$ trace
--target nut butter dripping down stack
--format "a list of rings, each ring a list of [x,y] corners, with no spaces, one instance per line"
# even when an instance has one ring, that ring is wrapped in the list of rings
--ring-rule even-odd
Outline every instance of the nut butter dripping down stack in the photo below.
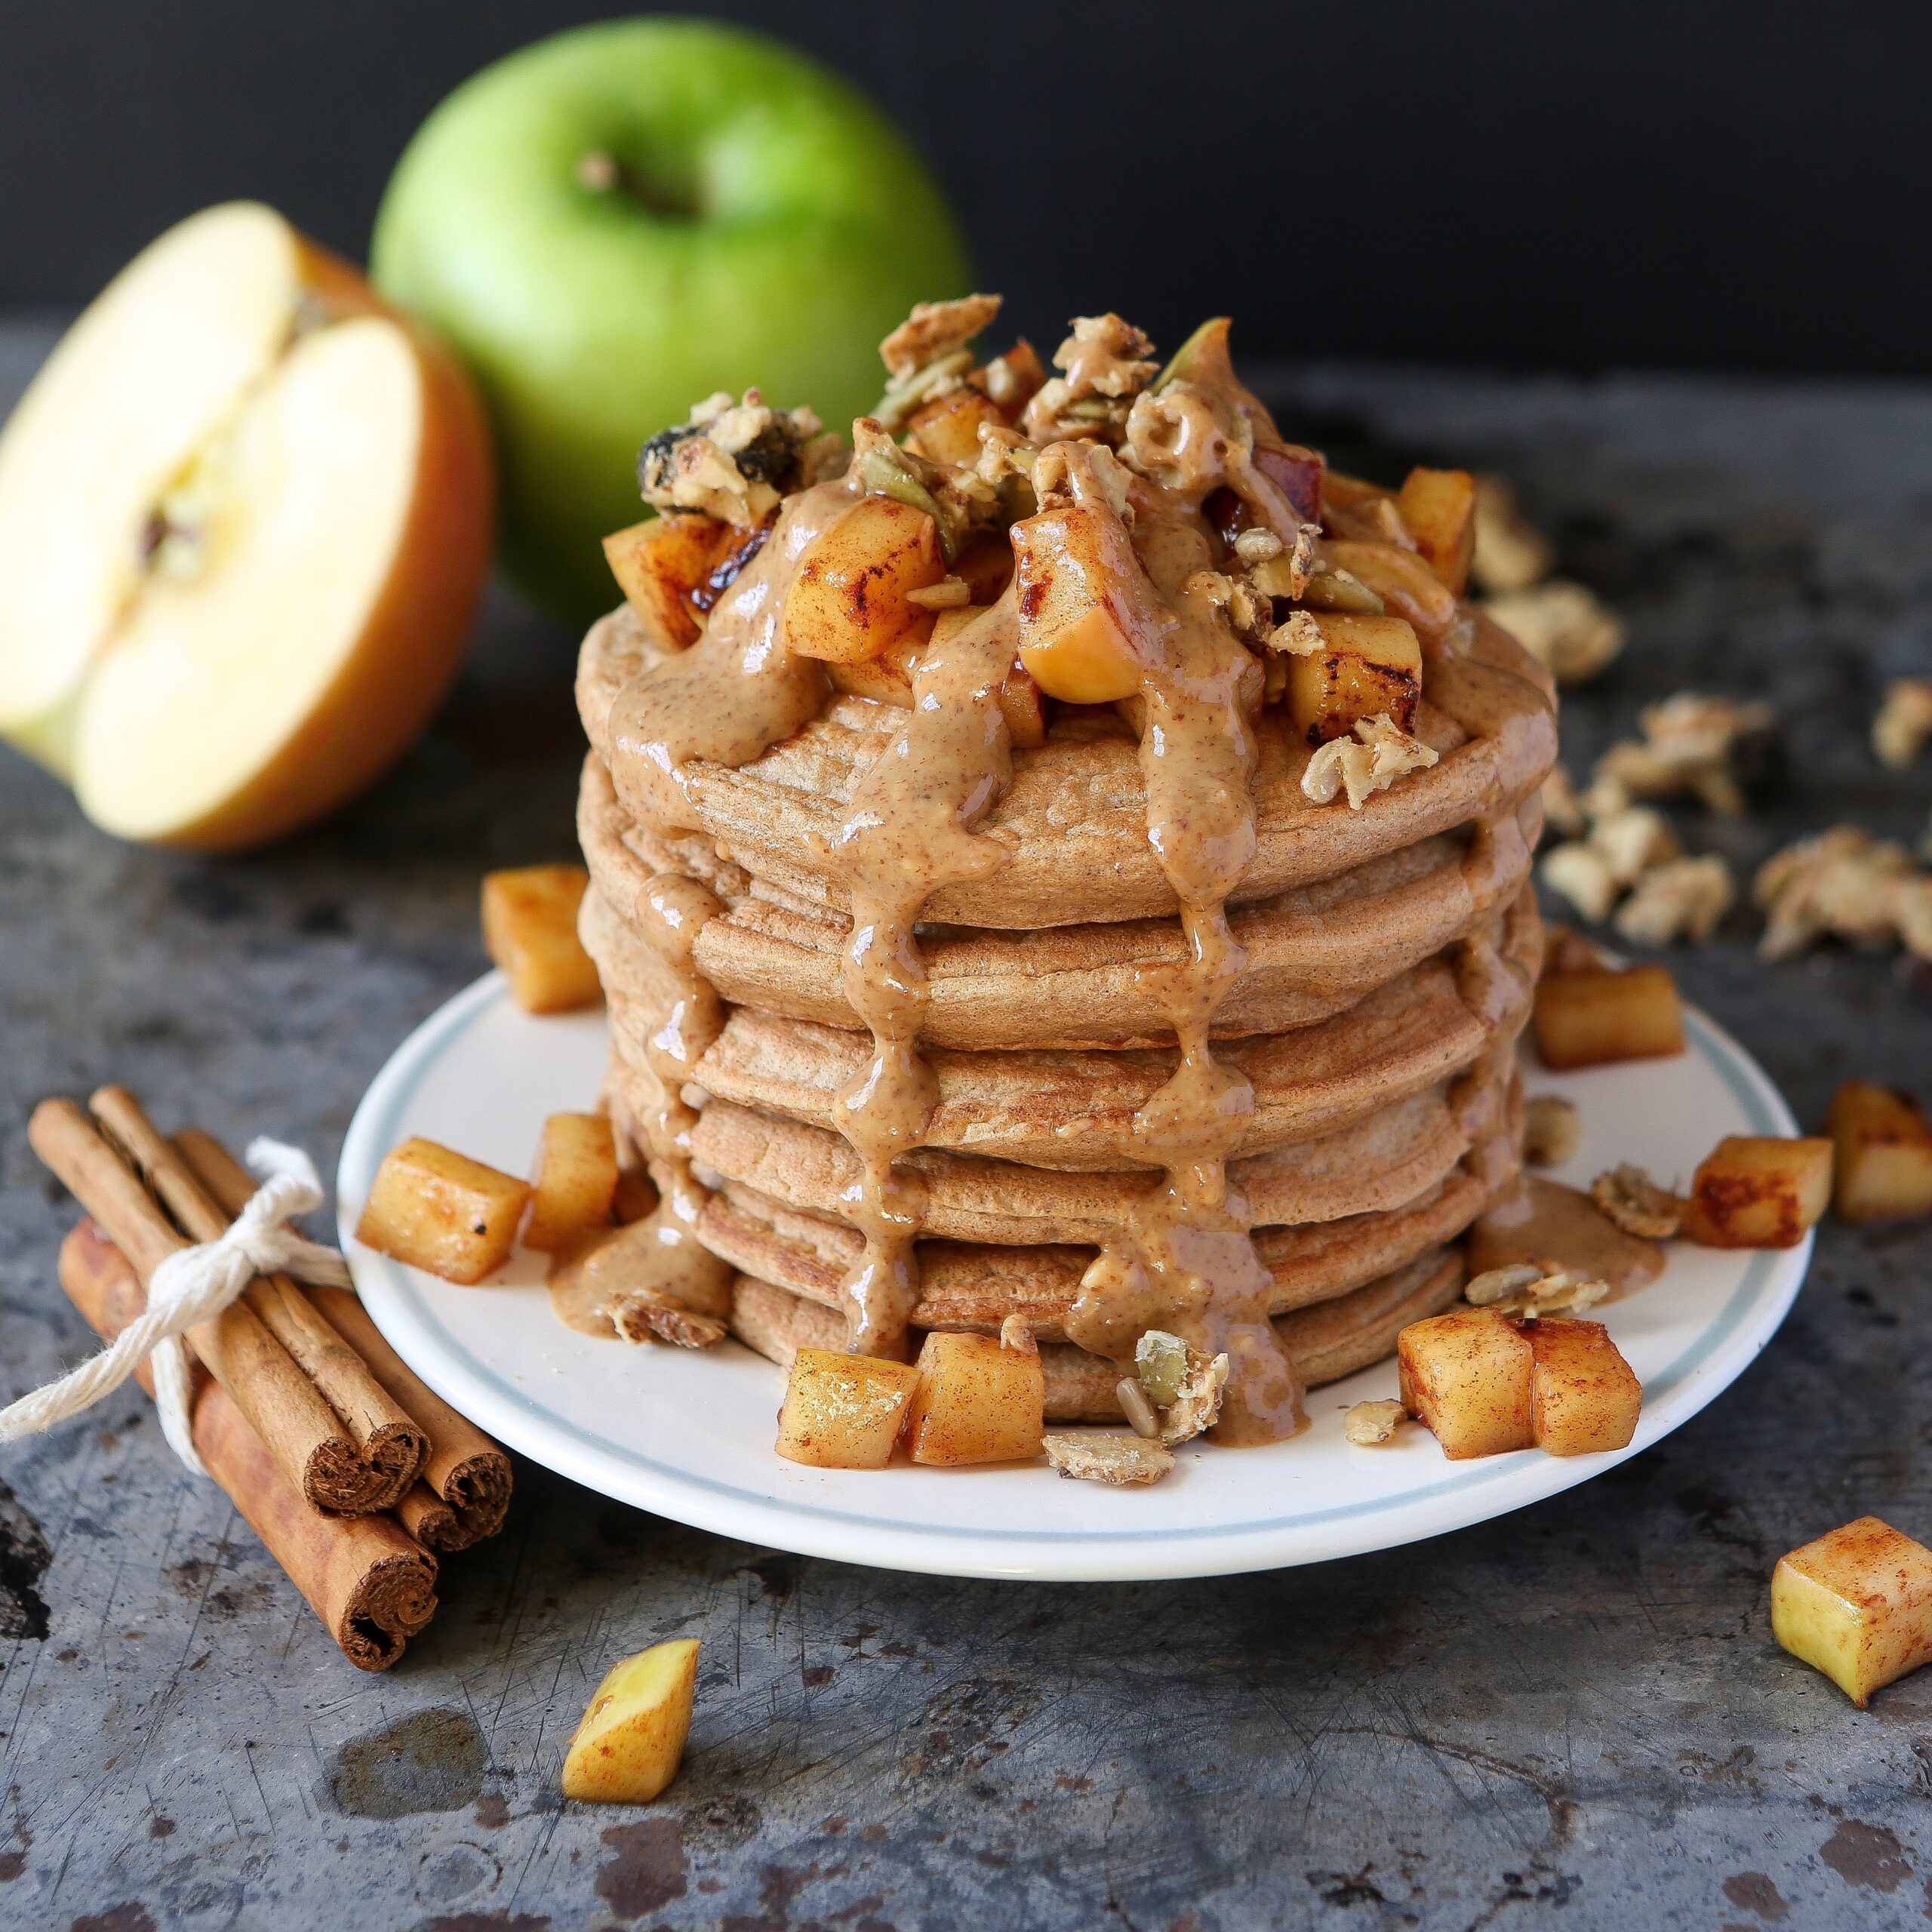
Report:
[[[1546,698],[1506,639],[1463,655],[1416,623],[1429,654],[1428,696],[1467,743],[1404,804],[1399,837],[1340,804],[1319,817],[1280,804],[1280,726],[1264,721],[1263,654],[1244,643],[1222,611],[1226,503],[1303,569],[1301,513],[1252,459],[1257,435],[1275,438],[1260,406],[1229,378],[1171,385],[1130,453],[1076,430],[1029,451],[1032,502],[1002,537],[1019,560],[1014,582],[966,621],[942,626],[911,665],[909,703],[865,706],[867,749],[839,789],[821,720],[851,714],[825,668],[785,648],[784,609],[806,550],[879,486],[864,464],[784,499],[771,533],[688,649],[654,648],[587,704],[586,848],[603,915],[623,928],[603,949],[586,931],[630,1043],[613,1062],[621,1121],[645,1144],[662,1199],[635,1247],[653,1294],[721,1312],[755,1346],[836,1345],[821,1325],[773,1334],[755,1298],[768,1280],[817,1297],[844,1346],[903,1356],[923,1327],[998,1326],[991,1287],[943,1312],[948,1289],[921,1278],[1020,1253],[1049,1272],[1078,1248],[964,1249],[960,1176],[998,1208],[1044,1198],[1037,1183],[1098,1183],[1051,1226],[1066,1231],[966,1237],[1089,1243],[1062,1300],[1046,1312],[1057,1360],[1131,1363],[1147,1328],[1169,1328],[1231,1358],[1217,1440],[1279,1440],[1301,1426],[1297,1357],[1305,1343],[1321,1380],[1386,1352],[1370,1316],[1453,1296],[1460,1261],[1443,1245],[1515,1171],[1509,1123],[1510,1054],[1538,944],[1534,910],[1521,897],[1534,841],[1536,788],[1555,749]],[[1001,814],[1016,772],[1003,689],[1020,645],[1051,621],[1057,595],[1100,605],[1132,674],[1109,696],[1137,745],[1143,857],[1115,860],[1113,910],[1072,911],[1071,920],[1158,919],[1163,894],[1137,881],[1149,857],[1168,905],[1167,932],[1132,942],[1120,1017],[1097,1010],[1094,1044],[1106,1050],[1171,1041],[1161,1077],[1123,1112],[1078,1099],[1077,1068],[1052,1067],[1061,1121],[1010,1154],[996,1134],[962,1138],[956,1080],[1066,1059],[1023,1030],[974,1038],[970,1054],[934,1046],[961,1023],[935,1006],[934,960],[946,971],[975,931],[1047,929],[1069,922],[1038,873],[1041,845],[1014,835]],[[1325,885],[1432,847],[1423,884],[1383,894],[1390,932],[1405,923],[1442,936],[1324,1002],[1324,966],[1298,969],[1287,1018],[1229,1029],[1218,1018],[1279,969],[1267,949],[1306,931],[1312,963],[1326,905],[1355,900]],[[1424,1071],[1375,1076],[1396,1097],[1340,1103],[1304,1131],[1278,1124],[1293,1089],[1285,1055],[1252,1078],[1269,1035],[1334,1014]],[[832,982],[761,998],[734,961],[844,909]],[[1324,1180],[1353,1134],[1367,1169],[1393,1143],[1395,1115],[1434,1121],[1385,1161],[1416,1168],[1413,1202],[1374,1176]],[[1317,1280],[1331,1229],[1402,1265]],[[603,790],[611,813],[648,835],[601,864],[592,835]],[[612,954],[635,943],[655,956],[645,999],[633,974],[620,988]],[[1079,1054],[1104,1085],[1134,1054]],[[1340,1340],[1344,1289],[1375,1302]],[[611,1333],[607,1310],[559,1306],[565,1318]],[[1441,1015],[1439,1053],[1420,1020],[1403,1034],[1399,1014]],[[1082,881],[1067,881],[1069,905],[1108,903]],[[776,797],[790,822],[772,833],[757,810]],[[586,641],[592,680],[611,620]],[[1112,1413],[1068,1394],[1060,1414]],[[1449,908],[1433,927],[1402,897]],[[734,1132],[771,1156],[762,1179]],[[1083,933],[1136,935],[1139,928],[1085,925]]]

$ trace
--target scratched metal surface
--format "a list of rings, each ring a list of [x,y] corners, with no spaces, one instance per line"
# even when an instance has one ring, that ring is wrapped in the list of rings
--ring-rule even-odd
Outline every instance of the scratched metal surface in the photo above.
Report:
[[[179,1472],[138,1397],[0,1458],[0,1924],[108,1932],[224,1927],[499,1929],[667,1926],[880,1932],[979,1921],[1054,1929],[1531,1924],[1836,1927],[1919,1923],[1932,1900],[1932,1673],[1892,1689],[1863,1715],[1770,1642],[1765,1585],[1778,1552],[1865,1509],[1927,1536],[1925,1235],[1832,1229],[1787,1330],[1713,1412],[1612,1476],[1505,1521],[1385,1555],[1294,1573],[1143,1587],[1029,1588],[907,1578],[792,1559],[632,1513],[527,1466],[506,1534],[447,1568],[439,1618],[390,1675],[351,1671],[219,1494]],[[262,1128],[306,1142],[328,1164],[361,1088],[398,1037],[481,966],[472,910],[481,869],[568,852],[574,747],[564,641],[501,603],[451,711],[396,777],[333,826],[267,855],[214,863],[116,847],[88,830],[50,780],[0,754],[0,1374],[11,1394],[78,1356],[87,1340],[51,1280],[69,1209],[36,1170],[20,1129],[32,1100],[112,1076],[230,1137]],[[1762,814],[1737,827],[1684,820],[1691,838],[1749,861],[1789,832],[1844,816],[1906,835],[1923,823],[1932,784],[1877,771],[1862,731],[1881,678],[1932,663],[1932,392],[1672,383],[1534,383],[1333,370],[1283,376],[1287,420],[1359,461],[1446,455],[1512,469],[1575,571],[1617,599],[1634,632],[1628,660],[1565,718],[1581,763],[1647,699],[1684,685],[1772,694],[1789,722],[1789,775]],[[1808,1121],[1852,1072],[1932,1086],[1932,1007],[1881,960],[1837,954],[1761,969],[1742,915],[1721,944],[1679,961],[1687,984],[1760,1054]],[[674,1632],[704,1643],[688,1765],[667,1798],[644,1812],[564,1809],[555,1792],[561,1744],[610,1660]],[[0,333],[0,377],[31,368],[38,338]]]

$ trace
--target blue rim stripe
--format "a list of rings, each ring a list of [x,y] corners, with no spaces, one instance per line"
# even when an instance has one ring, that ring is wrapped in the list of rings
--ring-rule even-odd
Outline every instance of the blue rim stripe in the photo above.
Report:
[[[1499,1475],[1536,1459],[1534,1450],[1484,1459],[1481,1466],[1432,1484],[1372,1501],[1243,1521],[1158,1530],[959,1530],[784,1498],[694,1472],[619,1445],[537,1402],[479,1359],[432,1311],[406,1268],[365,1251],[355,1257],[358,1268],[377,1268],[395,1299],[406,1305],[422,1327],[439,1337],[448,1361],[549,1432],[565,1435],[601,1458],[621,1463],[680,1487],[700,1488],[745,1504],[877,1533],[1063,1544],[1185,1541],[1291,1531],[1345,1518],[1359,1520],[1492,1483]],[[509,994],[500,974],[491,973],[432,1015],[397,1051],[418,1057],[415,1078],[398,1087],[371,1131],[378,1147],[392,1147],[401,1137],[401,1120],[429,1069]],[[1803,1250],[1756,1252],[1724,1307],[1675,1361],[1644,1386],[1647,1401],[1666,1397],[1692,1377],[1743,1323],[1782,1258],[1796,1254],[1801,1281],[1810,1246],[1809,1235]],[[1756,1072],[1742,1048],[1700,1013],[1686,1010],[1686,1024],[1703,1057],[1719,1074],[1755,1133],[1789,1134],[1796,1130],[1788,1109],[1767,1101],[1767,1079]],[[344,1151],[363,1126],[359,1112]],[[354,1232],[345,1225],[340,1232],[346,1246]]]

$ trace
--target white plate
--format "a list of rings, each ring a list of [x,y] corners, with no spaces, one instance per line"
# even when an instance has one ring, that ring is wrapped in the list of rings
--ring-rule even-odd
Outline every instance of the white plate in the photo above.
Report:
[[[445,1398],[515,1450],[605,1495],[700,1527],[766,1546],[863,1564],[944,1574],[1060,1580],[1129,1580],[1223,1574],[1317,1561],[1397,1545],[1485,1520],[1571,1487],[1646,1447],[1697,1413],[1746,1367],[1780,1325],[1802,1279],[1811,1249],[1730,1254],[1676,1244],[1661,1280],[1603,1313],[1645,1387],[1643,1417],[1629,1450],[1561,1460],[1530,1451],[1455,1465],[1417,1427],[1382,1448],[1349,1445],[1341,1420],[1352,1402],[1396,1393],[1393,1361],[1309,1395],[1310,1428],[1293,1441],[1262,1449],[1183,1451],[1180,1468],[1154,1489],[1127,1491],[1056,1478],[1042,1465],[952,1470],[820,1471],[782,1460],[772,1449],[780,1371],[734,1341],[705,1353],[593,1340],[564,1328],[550,1314],[539,1257],[519,1254],[500,1282],[456,1287],[361,1247],[351,1234],[380,1157],[406,1136],[420,1134],[513,1173],[528,1172],[544,1115],[592,1106],[605,1069],[601,1014],[537,1020],[520,1013],[494,973],[448,1003],[405,1041],[368,1091],[347,1134],[337,1180],[343,1245],[370,1313],[405,1361]],[[1721,1134],[1795,1133],[1783,1100],[1743,1049],[1704,1017],[1689,1014],[1685,1055],[1564,1076],[1528,1067],[1530,1091],[1565,1094],[1583,1110],[1583,1147],[1561,1178],[1579,1184],[1622,1158],[1681,1183]]]

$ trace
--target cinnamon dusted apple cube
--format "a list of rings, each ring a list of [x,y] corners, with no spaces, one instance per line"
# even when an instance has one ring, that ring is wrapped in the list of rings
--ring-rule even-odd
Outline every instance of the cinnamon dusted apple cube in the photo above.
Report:
[[[980,428],[983,425],[1005,428],[1005,418],[991,398],[974,387],[963,386],[926,405],[912,417],[906,446],[934,461],[963,468],[976,465],[980,454]]]
[[[801,655],[831,662],[851,663],[875,659],[916,630],[921,636],[931,628],[931,614],[907,599],[908,591],[936,586],[947,574],[934,518],[924,511],[884,495],[868,495],[847,511],[805,548],[786,598],[783,623],[786,646]]]
[[[1016,561],[1022,662],[1044,694],[1063,702],[1082,704],[1112,703],[1139,693],[1143,671],[1134,635],[1143,617],[1157,625],[1163,620],[1125,528],[1105,508],[1078,502],[1044,511],[1013,526],[1010,537]]]
[[[792,1362],[780,1414],[777,1453],[795,1462],[818,1467],[877,1469],[887,1466],[920,1383],[919,1371],[910,1365],[829,1350],[800,1349]]]
[[[1726,1137],[1697,1170],[1684,1215],[1683,1233],[1699,1244],[1728,1248],[1792,1247],[1818,1220],[1829,1201],[1832,1182],[1833,1143],[1825,1137]]]
[[[1476,483],[1467,471],[1433,469],[1419,466],[1411,471],[1396,498],[1396,507],[1420,553],[1450,591],[1460,597],[1466,588],[1474,547]]]
[[[1311,621],[1321,634],[1321,648],[1290,657],[1287,694],[1294,723],[1311,744],[1318,745],[1349,734],[1358,721],[1386,713],[1403,732],[1413,732],[1422,688],[1423,660],[1414,628],[1401,617],[1324,611],[1312,614]]]
[[[509,1256],[531,1190],[527,1183],[426,1139],[414,1137],[388,1153],[381,1163],[357,1226],[357,1238],[364,1245],[457,1284],[474,1285],[502,1265]]]
[[[1776,1567],[1771,1586],[1772,1628],[1779,1644],[1830,1678],[1861,1709],[1875,1691],[1932,1660],[1932,1551],[1875,1517],[1866,1515],[1783,1556]]]
[[[1840,1218],[1853,1221],[1914,1217],[1932,1213],[1932,1125],[1917,1105],[1906,1097],[1870,1083],[1852,1081],[1840,1087],[1832,1109],[1829,1128],[1834,1146],[1835,1207]]]
[[[1044,1373],[1038,1352],[1005,1347],[994,1337],[933,1331],[927,1335],[918,1361],[919,1386],[905,1424],[906,1443],[915,1463],[952,1466],[1027,1460],[1041,1454],[1044,1423]]]
[[[1624,971],[1591,966],[1545,974],[1536,989],[1533,1018],[1539,1048],[1546,1064],[1556,1069],[1568,1069],[1678,1054],[1684,1050],[1681,1004],[1675,983],[1666,968],[1648,964]]]
[[[595,1004],[602,996],[596,969],[578,937],[577,921],[589,876],[583,867],[556,863],[509,869],[486,874],[481,888],[481,918],[486,949],[493,961],[506,974],[513,998],[524,1011],[534,1014],[558,1012]]]
[[[681,1763],[693,1711],[699,1641],[686,1638],[658,1644],[612,1666],[594,1694],[566,1751],[560,1781],[565,1798],[583,1802],[648,1804],[672,1782]]]
[[[983,607],[996,602],[1013,574],[1014,566],[1014,547],[1004,531],[980,533],[964,543],[952,570],[968,586],[970,604]]]
[[[1531,1427],[1536,1446],[1552,1455],[1569,1456],[1625,1447],[1633,1437],[1641,1404],[1641,1384],[1601,1323],[1546,1315],[1521,1326],[1531,1352]]]
[[[1463,1460],[1530,1447],[1534,1442],[1533,1410],[1534,1352],[1518,1326],[1493,1309],[1459,1308],[1404,1327],[1397,1338],[1400,1394],[1404,1409],[1435,1435],[1447,1457]]]
[[[565,1113],[551,1115],[545,1121],[537,1176],[533,1188],[523,1238],[525,1247],[542,1252],[558,1253],[592,1229],[608,1226],[620,1174],[611,1122],[601,1114]]]
[[[694,512],[669,512],[605,536],[602,544],[609,566],[630,608],[641,621],[651,641],[662,650],[683,650],[698,637],[702,625],[691,601],[692,594],[703,585],[734,534],[732,527],[720,520]]]

